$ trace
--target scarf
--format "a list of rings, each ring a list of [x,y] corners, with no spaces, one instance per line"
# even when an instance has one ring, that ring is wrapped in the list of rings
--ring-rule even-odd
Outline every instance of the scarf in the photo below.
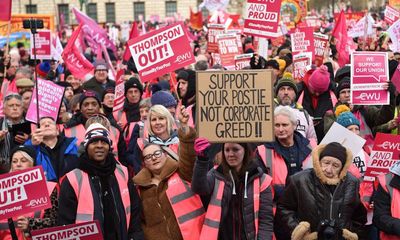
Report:
[[[158,145],[164,146],[168,146],[172,144],[176,144],[179,143],[179,139],[175,130],[168,139],[164,140],[163,140],[156,136],[152,135],[149,136],[149,141],[150,143],[154,143]]]
[[[127,100],[125,100],[123,108],[123,110],[126,114],[127,122],[136,122],[140,120],[140,110],[139,106],[140,100],[139,102],[134,104],[130,104]]]

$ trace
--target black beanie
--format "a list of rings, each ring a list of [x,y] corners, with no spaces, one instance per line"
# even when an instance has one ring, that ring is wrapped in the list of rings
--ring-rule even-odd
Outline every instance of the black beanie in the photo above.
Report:
[[[185,98],[181,97],[178,90],[178,93],[179,97],[182,98],[182,99],[184,103],[183,103],[185,106],[185,102],[196,94],[196,72],[192,70],[188,69],[178,72],[177,81],[181,80],[180,79],[184,80],[188,82],[188,87]],[[179,89],[179,82],[177,88]]]
[[[332,142],[328,144],[327,144],[320,154],[320,159],[319,157],[320,161],[323,157],[328,156],[334,157],[340,160],[343,166],[345,165],[347,157],[347,152],[345,147],[344,147],[340,144],[336,142]]]
[[[140,92],[142,96],[143,92],[143,86],[139,79],[135,77],[131,77],[127,82],[126,80],[124,87],[125,85],[125,90],[124,95],[126,95],[128,90],[131,88],[137,88]]]
[[[36,151],[34,147],[25,145],[20,145],[13,148],[10,153],[10,164],[12,159],[12,158],[14,154],[18,151],[22,151],[28,154],[33,160],[34,166],[36,165]]]
[[[346,76],[347,77],[345,77],[341,80],[340,80],[336,89],[336,96],[339,97],[340,91],[342,91],[344,89],[349,89],[350,87],[350,78]]]

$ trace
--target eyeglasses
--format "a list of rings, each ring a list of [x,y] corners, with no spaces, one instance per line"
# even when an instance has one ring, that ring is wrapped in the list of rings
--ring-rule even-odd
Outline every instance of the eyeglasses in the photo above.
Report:
[[[153,159],[156,158],[154,159],[160,158],[163,152],[162,150],[156,150],[153,154],[149,154],[143,157],[143,159],[145,162],[149,162]]]

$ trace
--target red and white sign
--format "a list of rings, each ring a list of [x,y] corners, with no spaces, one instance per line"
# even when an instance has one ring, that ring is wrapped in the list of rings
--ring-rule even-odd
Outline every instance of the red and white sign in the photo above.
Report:
[[[236,55],[234,59],[235,59],[235,70],[240,70],[246,67],[249,67],[250,65],[250,61],[253,56],[253,53],[250,53],[246,54]]]
[[[323,34],[319,33],[314,33],[314,61],[315,63],[318,67],[322,65],[324,60],[325,55],[328,49],[328,39],[329,39],[328,35]]]
[[[236,35],[234,34],[221,34],[217,36],[217,39],[221,61],[222,65],[228,69],[229,70],[233,70],[235,67],[235,61],[234,57],[239,54],[240,54],[239,48],[237,44]]]
[[[235,34],[237,39],[237,45],[239,48],[239,53],[241,54],[243,53],[243,49],[242,45],[241,36],[242,30],[240,29],[229,29],[225,31],[225,33],[230,34]]]
[[[391,134],[377,133],[372,151],[370,156],[371,160],[367,164],[367,168],[364,179],[369,181],[373,181],[375,177],[381,174],[385,174],[389,172],[389,168],[393,165],[399,160],[400,152],[400,136]]]
[[[195,59],[190,46],[185,28],[182,23],[177,23],[172,25],[171,25],[135,38],[128,41],[130,51],[137,68],[141,81],[146,82],[167,73],[186,66],[195,62]]]
[[[35,34],[35,38],[36,54],[37,59],[51,59],[52,57],[52,50],[51,31],[49,30],[40,30]],[[31,34],[30,43],[31,56],[35,55],[34,54],[33,43],[34,43],[33,34]]]
[[[119,111],[123,109],[123,105],[125,100],[125,89],[124,71],[123,69],[120,69],[117,73],[116,79],[115,94],[113,109],[113,112]]]
[[[39,210],[50,208],[51,204],[44,174],[41,165],[33,168],[0,175],[0,219],[4,219],[16,216],[20,216],[30,212],[41,211]]]
[[[317,16],[308,16],[304,18],[306,19],[305,20],[308,27],[310,27],[317,28],[321,26],[321,22]]]
[[[49,239],[64,240],[76,239],[85,240],[103,240],[102,232],[99,225],[99,223],[96,219],[96,221],[84,222],[85,223],[74,224],[56,227],[42,229],[40,230],[31,231],[32,240],[45,240]]]
[[[400,38],[400,19],[390,26],[390,28],[386,31],[388,32],[392,42],[393,42],[392,48],[390,49],[394,52],[396,52],[400,51],[400,42],[399,44]]]
[[[244,27],[244,33],[255,36],[264,37],[276,37],[276,32],[277,34],[280,17],[281,0],[267,0],[263,1],[255,0],[247,0],[246,10],[244,18],[245,18]]]
[[[389,78],[388,63],[387,53],[383,52],[355,52],[350,56],[352,57],[351,76],[351,102],[355,105],[389,105],[389,92],[384,88]]]
[[[310,52],[305,52],[294,55],[293,56],[293,68],[294,66],[293,76],[294,80],[298,81],[302,81],[304,77],[306,72],[311,68],[312,62],[312,53]]]
[[[58,118],[58,114],[61,104],[64,93],[64,87],[58,85],[50,81],[38,78],[37,80],[38,82],[39,107],[39,119],[43,117],[50,117],[57,121]],[[37,107],[36,88],[34,88],[32,96],[27,113],[25,118],[29,121],[37,123]]]
[[[218,45],[217,41],[216,36],[224,33],[225,29],[224,24],[209,24],[208,28],[208,32],[207,37],[208,35],[207,47],[207,51],[211,53],[218,53]]]
[[[291,35],[292,51],[293,53],[306,52],[314,52],[314,43],[313,28],[311,27],[303,27],[301,28],[296,28],[296,30]],[[314,55],[313,58],[314,60]]]
[[[384,16],[384,20],[390,25],[397,21],[400,17],[400,12],[394,8],[390,7],[392,6],[387,5],[385,9]]]

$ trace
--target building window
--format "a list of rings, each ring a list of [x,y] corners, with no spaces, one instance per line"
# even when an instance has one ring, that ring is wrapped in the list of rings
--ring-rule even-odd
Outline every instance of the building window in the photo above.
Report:
[[[173,17],[177,11],[177,2],[175,1],[166,1],[166,16],[169,17]]]
[[[96,22],[98,21],[97,16],[97,4],[95,3],[91,3],[87,4],[87,15],[91,18],[95,20]]]
[[[135,21],[138,21],[139,20],[139,16],[141,15],[143,16],[143,20],[145,20],[145,3],[143,2],[134,2],[134,17]]]
[[[36,14],[37,12],[37,7],[36,3],[35,5],[28,5],[30,4],[26,5],[26,13],[31,13]]]
[[[69,24],[70,22],[69,8],[68,4],[58,4],[58,12],[59,16],[63,16],[64,18],[65,24]]]
[[[111,23],[115,23],[115,3],[106,3],[106,22]]]

